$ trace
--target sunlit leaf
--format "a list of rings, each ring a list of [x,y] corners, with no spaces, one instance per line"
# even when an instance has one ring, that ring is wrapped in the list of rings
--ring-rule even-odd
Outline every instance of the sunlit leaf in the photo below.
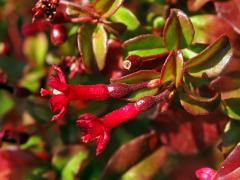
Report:
[[[82,150],[78,152],[73,156],[71,158],[66,165],[62,171],[62,179],[65,180],[74,180],[76,177],[79,171],[82,167],[84,162],[87,158],[88,156],[88,152],[86,150]]]
[[[1,117],[6,113],[13,108],[14,104],[14,102],[10,95],[5,92],[1,90],[0,93],[0,100],[1,98],[0,103],[0,117]]]
[[[140,26],[140,23],[136,17],[131,11],[124,7],[120,7],[114,14],[111,18],[112,21],[117,22],[124,23],[122,24],[126,25],[127,29],[131,31],[135,30],[136,29]]]
[[[159,78],[160,77],[160,73],[156,71],[152,70],[141,70],[139,71],[138,71],[134,73],[118,78],[114,79],[111,79],[111,82],[114,83],[118,82],[119,83],[125,83],[129,84],[141,82],[150,80]]]
[[[211,78],[215,77],[219,75],[230,60],[232,55],[232,51],[230,43],[228,37],[223,35],[221,37],[199,54],[193,58],[186,62],[186,69],[190,75],[201,78],[201,77],[205,76]]]
[[[95,8],[98,13],[102,14],[103,19],[104,18],[107,18],[113,15],[119,8],[122,5],[123,1],[124,0],[97,0],[96,5],[95,3]]]
[[[187,16],[187,15],[182,12],[181,10],[177,9],[172,9],[170,15],[165,24],[163,32],[163,37],[165,45],[169,50],[178,49],[182,49],[188,47],[192,42],[194,35],[194,31],[193,26],[190,20]]]
[[[105,64],[106,57],[107,51],[107,36],[106,32],[103,27],[101,24],[97,26],[93,33],[92,38],[93,50],[96,61],[98,68],[100,71],[104,68]]]
[[[45,34],[43,33],[38,33],[38,34],[31,36],[27,37],[24,42],[23,49],[24,53],[27,57],[28,58],[36,64],[36,65],[41,66],[44,64],[46,55],[47,54],[48,46],[48,40]]]
[[[149,34],[145,34],[143,35],[137,36],[124,42],[123,44],[123,48],[127,51],[142,50],[153,49],[162,48],[164,47],[162,38],[158,36]]]

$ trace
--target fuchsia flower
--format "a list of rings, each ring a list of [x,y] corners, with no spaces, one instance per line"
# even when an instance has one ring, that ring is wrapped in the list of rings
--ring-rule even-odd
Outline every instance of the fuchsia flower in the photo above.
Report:
[[[122,123],[126,121],[134,118],[142,112],[148,109],[154,104],[155,104],[157,99],[154,97],[147,96],[139,100],[134,103],[130,103],[112,112],[107,114],[104,116],[99,118],[96,116],[92,114],[84,114],[80,116],[79,120],[77,120],[77,125],[82,128],[83,128],[82,141],[86,143],[87,143],[96,139],[96,154],[99,155],[103,150],[110,138],[109,131],[113,128]]]
[[[214,176],[216,175],[216,171],[210,168],[206,167],[199,169],[196,171],[196,175],[199,180],[213,180]]]
[[[50,76],[47,84],[53,89],[51,90],[43,89],[42,87],[41,91],[41,95],[44,96],[48,95],[52,95],[51,99],[49,100],[51,109],[54,112],[58,112],[58,114],[54,115],[52,119],[52,121],[58,120],[59,119],[63,117],[66,112],[69,101],[80,100],[88,100],[92,99],[97,100],[103,100],[107,99],[110,95],[108,91],[108,87],[104,84],[90,85],[71,85],[67,84],[65,77],[63,73],[60,68],[55,65],[54,64],[51,68],[57,72],[57,76],[52,75]]]

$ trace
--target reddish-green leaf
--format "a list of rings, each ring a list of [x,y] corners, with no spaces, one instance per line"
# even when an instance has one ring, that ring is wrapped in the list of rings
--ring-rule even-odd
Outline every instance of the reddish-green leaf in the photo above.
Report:
[[[94,24],[85,24],[85,25],[81,27],[79,32],[77,40],[78,40],[78,47],[81,55],[83,59],[83,62],[87,72],[91,72],[95,70],[96,70],[96,64],[93,51],[92,40],[92,36],[94,31],[96,27],[96,25]]]
[[[188,47],[192,42],[194,35],[194,29],[192,24],[190,20],[187,16],[187,15],[182,12],[181,10],[177,9],[172,9],[170,15],[165,24],[163,32],[163,37],[165,45],[169,50],[178,49],[182,49]]]
[[[183,78],[184,68],[184,63],[183,59],[182,54],[180,51],[174,52],[176,51],[172,51],[169,55],[164,64],[162,68],[161,73],[160,80],[162,84],[166,83],[170,81],[175,81],[176,88],[177,87],[179,87],[181,83]]]
[[[136,29],[140,26],[140,23],[136,17],[131,11],[126,8],[122,7],[120,7],[114,14],[111,18],[112,21],[122,23],[126,26],[128,30],[132,31]]]
[[[111,79],[111,82],[114,83],[118,82],[119,83],[126,83],[130,84],[135,83],[146,81],[159,78],[160,77],[160,73],[156,71],[152,70],[141,70],[139,71],[138,71],[134,73],[121,77],[122,78]]]
[[[123,2],[123,0],[97,0],[96,5],[95,3],[95,8],[98,13],[102,14],[103,19],[104,18],[107,18],[113,15],[118,9],[122,4]]]
[[[196,115],[204,115],[208,114],[212,111],[216,109],[219,105],[221,98],[219,94],[215,94],[214,96],[210,98],[202,97],[198,95],[194,94],[188,90],[184,91],[186,92],[182,91],[180,93],[180,101],[182,106],[185,110],[191,114]]]
[[[107,36],[106,32],[103,27],[103,25],[99,24],[95,29],[93,33],[92,38],[93,50],[95,58],[98,68],[100,71],[104,68],[105,64],[106,57],[107,51]]]
[[[103,177],[110,177],[114,175],[118,175],[118,176],[127,170],[140,161],[155,150],[160,146],[157,134],[153,133],[149,133],[140,136],[135,139],[132,140],[126,144],[122,145],[113,155],[108,162],[106,167],[104,171]]]
[[[186,62],[186,69],[191,76],[202,78],[200,77],[206,76],[210,78],[211,78],[215,77],[219,75],[230,60],[232,56],[232,51],[230,43],[228,37],[223,35],[217,40],[212,44],[209,46],[199,54],[193,58]]]
[[[124,180],[141,180],[152,179],[159,171],[163,166],[164,165],[167,158],[168,151],[166,147],[162,147],[158,149],[153,153],[137,164],[129,170],[123,175],[121,179]]]

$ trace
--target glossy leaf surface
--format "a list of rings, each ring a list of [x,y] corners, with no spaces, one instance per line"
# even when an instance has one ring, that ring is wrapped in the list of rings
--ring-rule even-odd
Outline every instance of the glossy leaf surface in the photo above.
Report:
[[[177,9],[172,9],[169,17],[166,22],[165,27],[164,25],[163,36],[165,45],[169,50],[178,49],[182,49],[188,47],[192,42],[194,35],[194,31],[193,26],[190,20],[187,16],[187,15],[182,12],[181,10]]]
[[[131,31],[136,30],[140,25],[140,23],[136,17],[131,11],[124,7],[120,7],[114,14],[111,18],[112,21],[122,23],[125,25],[126,25],[127,29]]]
[[[98,68],[100,71],[104,68],[105,64],[106,57],[107,51],[107,35],[105,30],[103,26],[101,24],[97,26],[93,33],[92,38],[93,50],[96,61]]]
[[[114,83],[118,82],[119,83],[125,83],[129,84],[141,82],[150,80],[159,78],[160,77],[160,73],[156,71],[152,70],[141,70],[136,72],[135,72],[131,74],[121,77],[122,78],[111,79],[111,82]]]
[[[199,54],[193,58],[186,62],[186,69],[190,75],[201,78],[201,77],[205,76],[211,78],[215,77],[219,75],[230,60],[232,56],[232,51],[231,46],[229,40],[227,36],[221,36],[221,37]]]

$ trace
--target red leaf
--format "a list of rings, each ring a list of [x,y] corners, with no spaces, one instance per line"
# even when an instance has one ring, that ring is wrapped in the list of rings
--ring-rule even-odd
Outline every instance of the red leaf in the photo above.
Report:
[[[215,3],[216,10],[218,14],[218,15],[224,18],[233,28],[237,33],[240,33],[240,0],[230,0],[232,1],[216,2]]]
[[[160,138],[163,144],[168,145],[173,151],[178,152],[184,154],[191,154],[196,153],[200,150],[205,148],[205,147],[214,143],[218,140],[219,136],[223,130],[224,125],[228,118],[218,111],[213,112],[208,115],[202,116],[194,116],[179,108],[171,108],[166,112],[160,113],[154,122],[155,126],[159,133]]]
[[[0,152],[0,178],[1,180],[18,179],[24,179],[24,176],[29,172],[26,170],[29,170],[35,166],[37,165],[41,165],[42,161],[31,153],[26,151],[18,150],[5,150],[1,149]]]

